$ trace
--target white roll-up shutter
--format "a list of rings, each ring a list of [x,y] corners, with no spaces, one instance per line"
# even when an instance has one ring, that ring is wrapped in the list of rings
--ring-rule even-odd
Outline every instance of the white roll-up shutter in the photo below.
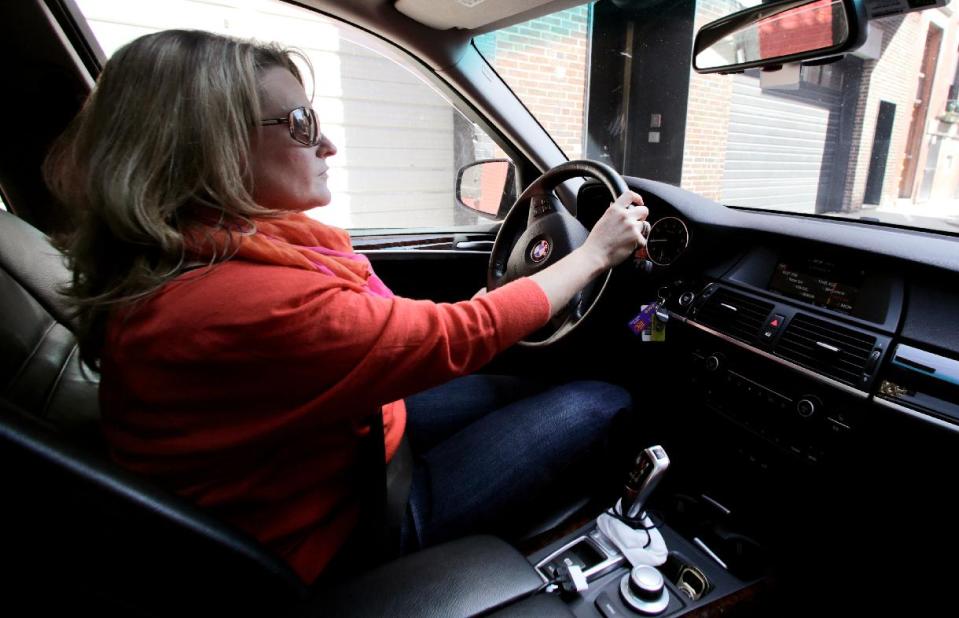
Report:
[[[748,74],[734,75],[733,92],[721,200],[725,204],[799,212],[816,213],[817,199],[824,200],[828,194],[839,132],[839,112],[841,101],[839,92],[816,88],[816,93],[761,90],[759,78]]]

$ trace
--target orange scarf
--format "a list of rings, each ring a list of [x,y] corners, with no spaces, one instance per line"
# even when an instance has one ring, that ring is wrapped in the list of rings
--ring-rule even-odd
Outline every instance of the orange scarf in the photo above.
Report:
[[[280,218],[256,220],[256,232],[251,235],[241,235],[231,234],[222,228],[203,228],[204,239],[200,240],[196,237],[187,241],[193,253],[202,259],[210,259],[213,248],[230,246],[231,241],[239,243],[234,257],[253,262],[312,270],[343,279],[360,286],[369,293],[392,298],[392,292],[374,273],[368,259],[364,256],[353,252],[349,235],[345,230],[325,225],[299,212],[294,212]]]

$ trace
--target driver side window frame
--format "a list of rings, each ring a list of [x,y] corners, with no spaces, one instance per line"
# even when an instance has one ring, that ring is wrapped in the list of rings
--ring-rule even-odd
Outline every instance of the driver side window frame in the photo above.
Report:
[[[107,54],[137,36],[162,29],[181,27],[202,28],[230,36],[251,37],[303,49],[312,58],[317,84],[314,104],[340,152],[330,160],[330,182],[334,197],[330,206],[310,212],[318,219],[349,230],[355,236],[378,234],[454,232],[487,232],[498,228],[499,223],[455,203],[457,170],[476,160],[506,155],[514,164],[517,185],[539,174],[532,164],[448,83],[427,64],[389,40],[339,18],[276,0],[257,15],[233,0],[218,2],[199,0],[196,8],[178,8],[170,13],[125,5],[115,6],[75,0],[80,10],[74,14],[94,48],[106,47]],[[444,119],[443,104],[448,105],[449,122]],[[324,72],[335,76],[324,85]],[[357,143],[355,154],[350,155],[351,143]],[[278,26],[296,24],[296,29]],[[337,208],[337,193],[343,205]],[[306,84],[308,95],[314,86]]]

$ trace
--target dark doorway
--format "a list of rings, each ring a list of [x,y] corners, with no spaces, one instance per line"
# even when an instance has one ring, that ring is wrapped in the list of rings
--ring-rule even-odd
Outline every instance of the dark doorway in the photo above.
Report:
[[[899,198],[912,198],[915,185],[921,147],[929,105],[942,36],[942,29],[934,24],[930,24],[926,40],[921,70],[917,85],[916,104],[913,111],[906,148],[903,175],[900,183]]]
[[[881,200],[890,143],[895,115],[896,105],[887,101],[881,101],[879,109],[867,179],[864,203],[871,204],[879,204]]]
[[[681,180],[686,128],[686,116],[695,8],[695,0],[649,0],[645,2],[606,1],[596,3],[593,13],[594,25],[590,56],[591,60],[587,120],[588,136],[585,155],[608,163],[625,174],[641,176],[677,185]]]

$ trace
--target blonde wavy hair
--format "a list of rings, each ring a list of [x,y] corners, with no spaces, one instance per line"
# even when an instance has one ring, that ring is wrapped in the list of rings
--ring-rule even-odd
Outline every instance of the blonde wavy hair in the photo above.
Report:
[[[303,84],[294,56],[306,61],[304,54],[272,44],[259,44],[200,31],[170,30],[140,37],[118,50],[106,64],[89,99],[45,160],[44,173],[52,192],[74,214],[74,232],[55,240],[66,255],[74,277],[65,292],[74,304],[82,359],[96,368],[104,341],[106,321],[113,307],[143,298],[189,267],[184,234],[199,223],[252,233],[254,217],[272,217],[276,212],[258,206],[252,198],[251,147],[261,116],[258,77],[272,67],[286,68]],[[213,261],[228,258],[232,249],[223,246]]]

